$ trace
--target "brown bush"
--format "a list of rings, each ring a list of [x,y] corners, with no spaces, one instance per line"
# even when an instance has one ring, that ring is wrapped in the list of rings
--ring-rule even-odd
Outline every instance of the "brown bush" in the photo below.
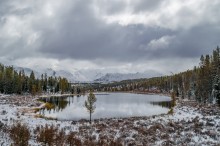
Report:
[[[123,146],[121,141],[119,140],[115,140],[117,141],[110,141],[110,144],[108,145],[113,146]]]
[[[58,128],[54,127],[54,125],[50,126],[48,126],[47,123],[45,127],[41,127],[38,134],[37,139],[37,141],[41,143],[46,146],[46,145],[51,146],[53,145],[56,139],[56,135],[58,131]]]
[[[30,138],[30,132],[27,126],[23,124],[23,125],[20,123],[19,123],[12,125],[12,126],[9,130],[10,137],[13,141],[15,143],[12,143],[16,146],[28,146],[28,143],[30,142],[28,142]]]
[[[70,132],[67,136],[67,138],[66,143],[70,146],[81,146],[82,145],[81,140],[76,137],[76,133],[74,132]]]
[[[55,142],[54,142],[56,146],[64,146],[66,139],[65,131],[63,129],[57,133],[55,140]]]
[[[86,139],[83,144],[83,145],[90,146],[99,146],[96,142],[91,139]],[[105,146],[104,144],[103,146]]]

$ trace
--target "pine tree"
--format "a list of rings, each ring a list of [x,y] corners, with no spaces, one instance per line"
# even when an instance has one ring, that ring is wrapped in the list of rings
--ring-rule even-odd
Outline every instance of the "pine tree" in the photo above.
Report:
[[[0,93],[3,93],[4,91],[3,85],[4,87],[3,78],[4,73],[3,75],[4,71],[4,67],[1,63],[0,66]]]
[[[91,122],[91,116],[93,112],[94,112],[96,107],[94,106],[96,105],[94,105],[97,99],[96,98],[92,91],[91,90],[88,96],[86,101],[85,102],[85,106],[88,111],[90,115],[90,124]]]
[[[28,89],[29,87],[29,92],[33,95],[37,94],[36,93],[36,89],[35,80],[35,76],[33,71],[32,71],[29,78],[29,84],[28,82],[29,86]]]
[[[212,89],[211,76],[210,70],[211,66],[210,61],[210,56],[208,55],[206,55],[205,59],[204,57],[202,54],[200,61],[201,60],[200,64],[200,68],[198,74],[197,87],[196,94],[198,101],[206,102],[209,98],[210,98]]]

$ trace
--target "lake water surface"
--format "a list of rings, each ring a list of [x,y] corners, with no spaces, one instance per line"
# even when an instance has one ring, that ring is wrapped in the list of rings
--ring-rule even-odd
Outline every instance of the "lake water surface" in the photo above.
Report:
[[[170,110],[171,106],[171,98],[166,96],[154,95],[139,94],[123,93],[97,93],[96,96],[97,100],[95,104],[96,106],[95,112],[92,115],[92,119],[109,118],[137,117],[156,115],[166,113]],[[75,120],[75,121],[83,119],[89,119],[89,114],[84,105],[87,99],[87,95],[82,96],[69,97],[60,97],[40,98],[45,102],[51,103],[51,108],[42,110],[39,113],[47,117],[57,118],[59,120]]]

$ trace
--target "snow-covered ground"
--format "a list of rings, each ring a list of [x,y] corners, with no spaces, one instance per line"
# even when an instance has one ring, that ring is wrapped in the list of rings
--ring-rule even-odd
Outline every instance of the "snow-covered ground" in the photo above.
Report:
[[[29,141],[30,145],[38,146],[40,144],[36,142],[36,137],[33,132],[36,127],[40,125],[45,126],[45,124],[58,126],[60,129],[64,129],[66,133],[74,130],[83,143],[88,137],[92,137],[94,141],[104,140],[107,144],[107,140],[113,141],[117,141],[123,145],[193,145],[220,145],[220,110],[218,106],[198,104],[192,101],[179,101],[173,111],[173,114],[153,116],[149,117],[137,117],[118,119],[105,119],[95,120],[91,125],[86,121],[73,122],[71,121],[62,121],[48,120],[40,118],[35,118],[35,114],[32,109],[33,109],[42,105],[36,99],[31,97],[11,96],[0,95],[0,145],[7,146],[11,144],[11,140],[5,130],[13,124],[19,121],[27,125],[32,132],[31,140]]]

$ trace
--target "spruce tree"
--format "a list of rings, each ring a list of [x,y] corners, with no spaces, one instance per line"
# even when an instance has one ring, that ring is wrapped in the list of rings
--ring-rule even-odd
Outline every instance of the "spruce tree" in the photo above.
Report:
[[[95,110],[96,106],[95,108],[95,105],[94,105],[97,99],[96,98],[92,91],[91,90],[88,96],[86,101],[85,102],[85,106],[90,115],[90,124],[91,122],[91,118],[92,114]]]

